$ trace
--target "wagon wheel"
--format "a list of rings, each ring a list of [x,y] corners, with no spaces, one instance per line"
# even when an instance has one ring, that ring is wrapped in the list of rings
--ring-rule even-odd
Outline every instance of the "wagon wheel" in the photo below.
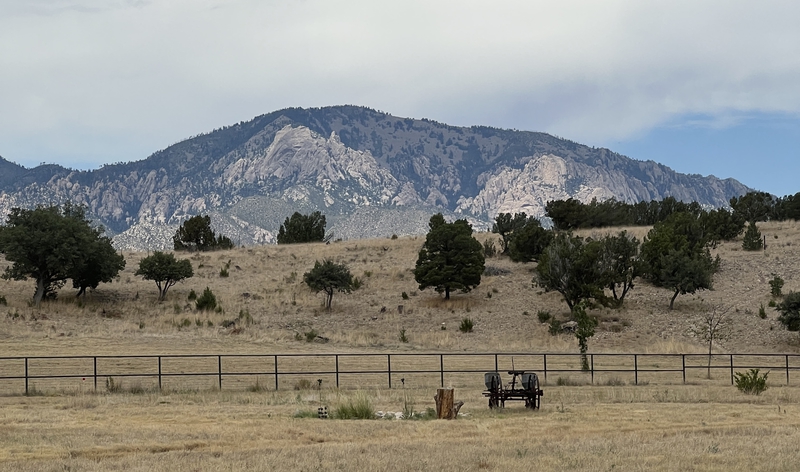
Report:
[[[540,397],[539,382],[538,377],[534,377],[534,379],[530,394],[530,397],[526,399],[526,407],[533,409],[539,409],[540,405]]]
[[[498,402],[496,396],[493,394],[489,396],[488,405],[490,409],[492,409],[498,406]]]

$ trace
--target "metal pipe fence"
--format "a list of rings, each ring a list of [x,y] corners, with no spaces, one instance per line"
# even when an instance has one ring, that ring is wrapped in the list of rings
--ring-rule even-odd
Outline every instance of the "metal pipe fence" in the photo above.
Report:
[[[125,378],[129,388],[186,390],[215,388],[220,389],[269,389],[280,390],[312,387],[362,388],[433,387],[455,386],[483,388],[483,372],[522,370],[537,372],[545,383],[581,383],[615,385],[627,382],[632,385],[649,384],[734,383],[736,373],[754,368],[771,371],[770,384],[800,385],[800,377],[791,373],[800,370],[800,354],[715,354],[710,357],[706,354],[587,354],[588,371],[583,369],[581,355],[570,353],[508,353],[269,354],[72,356],[0,357],[0,395],[29,394],[45,391],[77,389],[96,392],[104,386],[97,383],[104,382],[107,389],[119,388]]]

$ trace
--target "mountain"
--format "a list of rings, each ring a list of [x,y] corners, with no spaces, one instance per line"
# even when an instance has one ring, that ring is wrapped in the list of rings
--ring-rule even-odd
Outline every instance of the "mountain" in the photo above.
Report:
[[[170,238],[182,220],[197,213],[211,214],[215,227],[242,244],[272,243],[280,223],[293,212],[323,211],[336,237],[351,238],[425,233],[430,214],[441,211],[449,215],[469,218],[478,228],[486,228],[497,213],[525,211],[530,215],[542,215],[547,201],[572,197],[583,200],[614,198],[629,202],[673,197],[710,206],[725,206],[730,198],[750,190],[736,180],[681,174],[653,161],[637,161],[603,148],[593,148],[543,133],[480,127],[456,127],[424,119],[401,118],[363,107],[339,106],[313,109],[292,108],[278,111],[182,141],[139,161],[105,166],[93,171],[77,171],[50,164],[28,170],[0,158],[0,217],[6,215],[11,208],[69,200],[88,206],[89,214],[107,227],[119,247],[140,249],[170,247]]]

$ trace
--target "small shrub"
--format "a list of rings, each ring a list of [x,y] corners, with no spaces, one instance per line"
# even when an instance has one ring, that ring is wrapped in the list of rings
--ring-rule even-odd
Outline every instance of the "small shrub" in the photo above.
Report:
[[[294,418],[317,418],[318,416],[318,412],[313,410],[309,410],[307,409],[305,410],[297,410],[293,415]]]
[[[483,250],[485,258],[495,257],[497,254],[497,250],[494,243],[494,240],[490,239],[483,242]]]
[[[371,271],[364,271],[364,276],[367,277],[371,277],[373,274],[373,272]]]
[[[295,391],[296,390],[308,390],[312,388],[312,383],[310,380],[306,379],[301,379],[297,381],[296,381],[293,387]]]
[[[319,334],[313,329],[309,331],[304,333],[305,338],[306,342],[313,342]]]
[[[121,382],[118,382],[113,379],[113,377],[107,377],[105,382],[107,393],[118,393],[122,391],[122,386]]]
[[[469,333],[473,331],[474,323],[470,318],[466,317],[464,318],[463,318],[460,324],[459,329],[462,333]]]
[[[406,291],[402,292],[401,297],[404,300],[408,300],[409,298],[409,296]]]
[[[0,296],[0,305],[7,306],[7,301],[5,296]]]
[[[398,236],[396,234],[392,234],[391,239],[394,240],[398,239]]]
[[[128,393],[138,395],[144,394],[148,391],[139,383],[136,383],[127,389]]]
[[[340,405],[335,409],[333,416],[337,419],[375,419],[375,411],[368,397],[363,394],[359,394],[354,398],[347,399],[347,402]]]
[[[214,325],[214,324],[211,320],[207,320],[206,325],[208,327],[213,327]]]
[[[196,326],[201,327],[203,326],[203,322],[198,317],[195,321]]]
[[[779,276],[775,275],[769,282],[771,289],[771,295],[775,297],[782,297],[782,288],[784,285],[784,280]]]
[[[193,301],[197,299],[197,295],[194,289],[191,289],[187,297],[189,301]]]
[[[487,292],[487,293],[486,297],[490,299],[492,298],[492,292]]]
[[[236,321],[234,320],[223,320],[221,324],[222,327],[225,328],[235,327],[236,323]]]
[[[259,379],[260,378],[256,377],[256,381],[254,385],[250,385],[245,389],[249,392],[261,392],[266,391],[266,387],[260,384]]]
[[[767,317],[764,305],[763,306],[763,302],[760,306],[759,311],[759,317],[762,319],[766,319]]]
[[[754,368],[745,373],[738,372],[734,374],[735,384],[738,390],[746,394],[759,395],[767,389],[766,383],[769,372],[764,373],[763,375],[759,375],[759,369]]]
[[[360,289],[363,285],[363,281],[359,278],[357,277],[353,277],[352,282],[352,290],[356,290]]]
[[[238,314],[238,319],[248,326],[253,324],[255,322],[254,321],[248,309],[240,309],[239,316]]]
[[[195,302],[197,310],[204,311],[210,311],[214,310],[217,306],[217,301],[215,296],[211,290],[207,286],[206,288],[201,296],[197,298]]]
[[[399,340],[404,343],[408,343],[410,341],[409,340],[406,334],[406,330],[401,328],[399,336]]]
[[[552,317],[549,322],[548,333],[554,336],[557,335],[561,333],[561,325],[560,321],[556,318]]]
[[[540,322],[544,323],[548,322],[551,318],[551,313],[550,315],[549,311],[539,310],[537,313],[537,317]]]
[[[145,323],[144,321],[140,321],[138,324],[138,326],[140,330],[145,328]]]
[[[777,302],[776,304],[775,300],[771,300],[768,302],[768,306],[772,308],[775,308],[777,306]]]
[[[229,273],[228,269],[224,268],[222,268],[219,273],[219,275],[221,278],[225,278],[229,277]]]
[[[179,327],[188,327],[192,324],[190,319],[186,318],[185,318],[179,323]]]

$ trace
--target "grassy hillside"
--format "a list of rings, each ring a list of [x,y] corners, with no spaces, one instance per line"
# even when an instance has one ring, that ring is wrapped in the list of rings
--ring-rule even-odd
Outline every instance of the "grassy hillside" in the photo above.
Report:
[[[424,236],[303,245],[250,247],[221,252],[181,255],[191,259],[196,275],[171,289],[166,302],[157,304],[155,284],[133,275],[144,253],[126,253],[127,267],[116,282],[102,286],[82,300],[74,300],[74,290],[63,288],[57,301],[43,303],[39,309],[29,306],[34,282],[0,281],[0,296],[5,296],[8,306],[0,306],[5,321],[0,325],[0,355],[225,353],[315,351],[321,352],[390,351],[492,351],[577,352],[577,343],[571,335],[551,336],[536,315],[540,310],[565,318],[568,308],[557,293],[546,293],[531,284],[533,264],[516,264],[503,257],[487,259],[488,274],[477,289],[445,301],[432,290],[419,291],[412,272]],[[776,320],[777,313],[768,306],[772,273],[785,278],[784,292],[800,290],[800,223],[763,223],[759,227],[767,237],[768,249],[762,252],[743,252],[740,241],[724,243],[714,251],[722,258],[721,271],[714,277],[715,290],[677,297],[674,311],[668,311],[669,292],[639,281],[620,310],[602,309],[591,312],[601,320],[596,336],[589,341],[590,352],[702,352],[705,347],[693,332],[706,312],[715,309],[726,312],[730,334],[715,347],[720,352],[797,352],[799,335],[785,331]],[[323,294],[313,294],[302,282],[303,273],[324,257],[345,263],[364,285],[352,294],[335,294],[331,313],[323,309]],[[192,288],[199,295],[208,286],[222,307],[222,312],[198,312],[187,298]],[[462,318],[470,318],[475,324],[473,333],[458,332]],[[628,228],[641,239],[649,228]],[[493,234],[477,234],[480,241],[499,237]],[[757,316],[762,303],[766,307],[767,319]],[[222,328],[224,321],[236,320],[236,327]],[[404,330],[409,342],[400,342],[400,330]],[[228,277],[219,276],[230,260]],[[318,336],[312,343],[305,340],[315,332]],[[602,233],[594,229],[583,235]],[[9,263],[1,261],[0,271]]]

